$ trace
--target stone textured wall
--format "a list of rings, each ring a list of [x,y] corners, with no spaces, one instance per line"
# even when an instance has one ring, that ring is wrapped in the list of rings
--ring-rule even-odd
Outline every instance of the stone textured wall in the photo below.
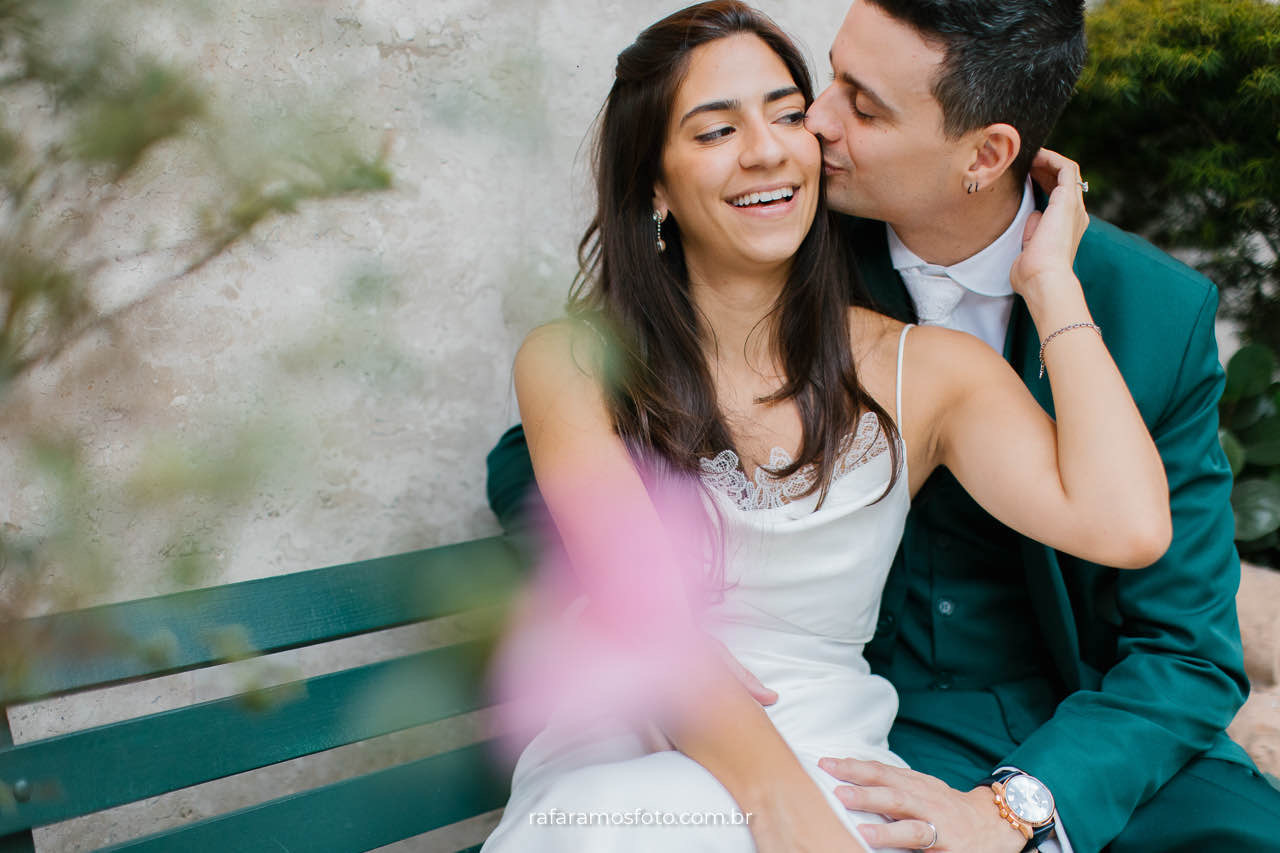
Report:
[[[387,148],[395,189],[375,196],[304,206],[297,216],[268,221],[225,256],[125,315],[116,335],[97,334],[9,397],[0,418],[0,525],[13,536],[41,536],[58,525],[50,483],[30,467],[11,439],[20,424],[37,422],[78,437],[89,476],[74,512],[106,559],[106,572],[92,575],[74,559],[50,568],[31,607],[35,612],[66,606],[73,587],[83,603],[134,598],[179,588],[173,558],[191,552],[209,563],[200,584],[241,580],[473,538],[497,530],[484,499],[484,455],[515,416],[509,369],[516,346],[531,327],[556,315],[573,278],[576,242],[589,216],[584,138],[611,82],[614,57],[642,27],[685,4],[623,0],[206,0],[183,13],[173,4],[114,4],[136,46],[192,69],[221,107],[275,119],[310,103],[322,130],[351,134]],[[117,690],[81,701],[44,703],[11,713],[18,741],[225,693],[220,675],[173,678],[160,696]],[[252,783],[233,779],[231,784],[39,833],[42,850],[83,849],[235,805]],[[247,431],[254,443],[248,486],[231,495],[177,498],[156,518],[131,511],[130,491],[149,488],[147,471],[157,458],[236,459],[239,437]],[[115,222],[126,233],[154,227],[181,239],[190,198],[174,173],[201,175],[180,154],[162,155],[128,185],[160,224]],[[758,4],[803,42],[823,80],[827,48],[848,0],[767,0]],[[155,276],[155,267],[125,260],[103,284],[102,305],[124,304]],[[279,793],[332,775],[305,763],[264,787]],[[308,673],[335,661],[291,662]],[[243,146],[262,144],[248,132]]]
[[[510,362],[516,346],[530,327],[557,314],[575,272],[575,247],[591,206],[585,187],[586,134],[611,82],[613,58],[644,25],[684,4],[665,2],[405,0],[213,2],[210,17],[168,17],[154,5],[138,4],[137,46],[193,68],[224,103],[247,101],[260,113],[286,113],[302,102],[320,105],[323,130],[350,133],[387,147],[396,188],[371,197],[308,205],[295,217],[267,221],[242,246],[127,316],[118,339],[90,339],[59,369],[43,372],[8,404],[0,425],[36,418],[72,431],[88,445],[90,468],[108,482],[131,477],[149,449],[169,439],[215,451],[237,427],[261,423],[274,463],[247,499],[219,507],[191,507],[177,520],[218,536],[195,537],[217,560],[217,580],[234,580],[462,539],[494,531],[483,496],[484,453],[516,414],[510,396]],[[103,596],[124,599],[155,590],[153,537],[138,535],[146,520],[118,517],[105,487],[86,504],[95,526],[129,568]],[[760,4],[821,59],[847,4],[845,0]],[[0,507],[0,523],[38,532],[48,500],[9,449],[0,448],[0,473],[19,479]],[[163,156],[130,187],[158,213],[180,219],[188,199],[169,183]],[[107,283],[104,305],[129,299],[150,268],[125,265]]]

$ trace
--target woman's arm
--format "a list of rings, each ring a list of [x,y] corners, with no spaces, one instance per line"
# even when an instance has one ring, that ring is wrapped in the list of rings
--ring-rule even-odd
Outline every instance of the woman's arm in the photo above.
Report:
[[[704,766],[725,785],[743,812],[752,814],[749,823],[759,851],[861,851],[760,706],[731,673],[712,644],[699,629],[678,553],[626,448],[614,432],[594,369],[599,343],[591,334],[562,322],[533,331],[516,357],[515,384],[537,483],[564,544],[570,562],[591,601],[596,623],[605,622],[623,645],[663,649],[671,661],[670,684],[657,685],[664,695],[662,728],[676,746]]]
[[[988,347],[970,336],[934,329],[914,330],[912,374],[923,380],[926,411],[933,404],[932,462],[947,466],[977,501],[1001,522],[1027,536],[1090,561],[1123,568],[1140,568],[1155,562],[1169,546],[1171,532],[1168,488],[1162,461],[1126,385],[1099,334],[1085,327],[1064,333],[1047,344],[1044,357],[1057,417],[1056,424],[1036,403],[1013,370]],[[1087,222],[1075,163],[1047,150],[1038,156],[1032,174],[1052,191],[1044,217],[1034,215],[1012,274],[1014,289],[1024,298],[1042,339],[1067,325],[1093,322],[1071,263]]]

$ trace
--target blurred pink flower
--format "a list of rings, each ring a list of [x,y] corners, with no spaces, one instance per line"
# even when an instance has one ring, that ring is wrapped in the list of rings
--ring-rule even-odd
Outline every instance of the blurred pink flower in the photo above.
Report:
[[[696,481],[668,476],[647,478],[647,488],[655,513],[638,513],[642,518],[619,518],[619,503],[607,485],[584,488],[574,501],[574,528],[603,532],[609,566],[575,567],[544,509],[536,525],[544,552],[491,668],[491,686],[501,706],[500,729],[509,732],[513,751],[545,725],[553,711],[558,725],[584,725],[607,718],[643,728],[662,719],[699,684],[698,668],[708,659],[709,645],[701,626],[708,602],[718,590],[711,567],[715,566],[714,525]]]

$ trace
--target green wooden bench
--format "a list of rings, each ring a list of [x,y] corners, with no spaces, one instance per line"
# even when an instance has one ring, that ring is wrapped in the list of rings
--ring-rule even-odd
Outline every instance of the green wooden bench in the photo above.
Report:
[[[484,637],[232,697],[13,745],[7,715],[0,715],[0,853],[33,850],[32,829],[299,757],[472,712],[485,706],[480,678],[492,641]],[[212,666],[226,661],[218,641],[230,627],[259,653],[266,654],[501,605],[520,577],[520,555],[506,540],[494,538],[292,574],[122,603],[0,625],[0,640],[9,650],[27,649],[31,660],[23,676],[0,684],[0,707]],[[508,794],[506,775],[491,769],[486,742],[421,758],[101,849],[137,851],[363,851],[411,837],[502,807]],[[398,685],[391,713],[360,714],[370,690],[390,679]]]

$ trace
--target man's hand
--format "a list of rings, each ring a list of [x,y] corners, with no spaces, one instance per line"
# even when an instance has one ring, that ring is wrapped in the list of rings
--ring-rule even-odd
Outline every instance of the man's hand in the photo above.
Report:
[[[1074,259],[1089,220],[1083,201],[1083,185],[1078,164],[1068,158],[1047,149],[1037,152],[1031,168],[1031,176],[1049,196],[1045,212],[1033,212],[1027,221],[1024,232],[1022,252],[1015,260],[1010,273],[1010,280],[1015,292],[1027,299],[1042,295],[1040,291],[1046,286],[1061,290],[1063,279],[1071,279]]]
[[[824,758],[819,766],[837,779],[852,785],[836,787],[835,794],[848,809],[881,814],[891,819],[891,824],[864,824],[858,829],[871,847],[923,849],[933,841],[930,853],[975,853],[1019,853],[1027,843],[1022,834],[1000,816],[990,788],[980,787],[966,793],[954,789],[934,777],[872,761]],[[937,829],[935,842],[931,824]]]

